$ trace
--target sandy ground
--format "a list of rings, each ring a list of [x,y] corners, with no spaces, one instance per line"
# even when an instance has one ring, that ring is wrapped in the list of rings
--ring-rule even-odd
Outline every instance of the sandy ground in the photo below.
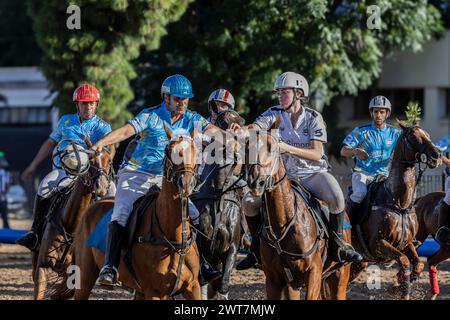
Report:
[[[31,276],[31,256],[28,250],[17,245],[0,244],[0,300],[28,300],[33,299],[33,284]],[[355,300],[375,300],[398,299],[391,289],[395,281],[397,271],[395,266],[380,266],[380,273],[379,282],[370,282],[368,287],[368,272],[363,273],[348,287],[348,299]],[[260,270],[252,269],[244,271],[233,270],[231,280],[230,299],[243,299],[258,300],[265,299],[264,274]],[[441,294],[438,299],[450,300],[450,259],[439,265],[439,274]],[[120,288],[110,292],[95,286],[91,299],[133,299],[133,294]],[[413,284],[413,300],[424,300],[429,298],[428,271],[424,271],[420,279]],[[28,229],[32,223],[28,220],[19,220],[11,219],[12,228],[21,229]],[[372,288],[378,284],[378,288]],[[243,258],[241,254],[238,259]]]

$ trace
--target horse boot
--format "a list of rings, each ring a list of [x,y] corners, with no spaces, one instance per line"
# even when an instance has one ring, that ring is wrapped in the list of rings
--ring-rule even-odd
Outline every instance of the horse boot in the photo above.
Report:
[[[437,231],[435,236],[435,240],[442,246],[446,245],[448,243],[450,236],[449,222],[450,218],[449,219],[450,213],[450,206],[446,203],[443,200],[440,205],[439,220],[439,227]]]
[[[330,219],[331,247],[332,256],[335,261],[340,262],[360,262],[364,259],[359,253],[354,250],[354,248],[343,240],[343,233],[344,215],[343,211],[336,214],[330,212]]]
[[[36,250],[38,246],[41,235],[42,237],[43,228],[45,224],[45,218],[47,210],[48,205],[50,201],[50,199],[42,197],[43,196],[36,195],[34,207],[34,217],[31,229],[30,231],[21,237],[16,240],[15,243],[24,246],[32,251]]]
[[[104,265],[101,270],[99,275],[98,284],[111,288],[120,285],[118,281],[119,275],[118,271],[118,267],[120,262],[121,252],[123,238],[125,231],[125,227],[121,226],[117,221],[111,221],[108,226],[107,245],[105,255],[105,260]]]
[[[236,270],[245,270],[255,266],[261,260],[260,255],[260,241],[259,237],[260,229],[261,214],[260,213],[255,216],[251,217],[250,216],[246,216],[247,223],[252,237],[251,245],[250,250],[245,258],[236,265]]]

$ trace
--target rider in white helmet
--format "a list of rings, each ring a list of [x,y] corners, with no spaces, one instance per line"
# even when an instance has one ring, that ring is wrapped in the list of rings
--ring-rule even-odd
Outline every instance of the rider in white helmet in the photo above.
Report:
[[[309,86],[307,81],[302,75],[292,72],[285,72],[277,78],[274,85],[280,104],[265,111],[249,128],[256,127],[265,130],[269,130],[277,119],[280,118],[279,132],[281,140],[280,147],[283,161],[289,178],[298,180],[317,198],[327,203],[330,211],[330,228],[332,236],[331,244],[332,256],[336,261],[362,261],[362,256],[343,240],[343,228],[345,203],[343,193],[337,181],[328,171],[329,165],[324,152],[323,144],[327,142],[327,136],[326,127],[321,115],[316,111],[305,106],[309,93]],[[243,205],[249,227],[252,234],[256,238],[260,222],[260,211],[262,200],[248,193],[244,196]],[[249,268],[256,263],[256,257],[251,254],[237,265],[236,269],[241,270]],[[252,250],[256,255],[259,251],[258,241],[252,241]]]

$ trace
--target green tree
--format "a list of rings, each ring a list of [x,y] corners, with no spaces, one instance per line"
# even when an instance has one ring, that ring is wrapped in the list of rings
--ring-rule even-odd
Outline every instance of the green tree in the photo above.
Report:
[[[424,0],[371,1],[281,0],[197,0],[190,5],[179,21],[168,26],[168,35],[162,39],[159,50],[147,52],[141,56],[140,65],[141,75],[135,83],[137,98],[146,102],[159,99],[159,82],[169,74],[175,72],[183,73],[192,80],[196,97],[193,102],[202,111],[206,110],[206,100],[210,92],[217,87],[228,87],[237,98],[239,111],[246,113],[250,121],[276,101],[272,89],[276,75],[288,70],[300,72],[309,80],[312,94],[319,89],[327,105],[335,95],[354,94],[372,84],[380,76],[382,57],[396,50],[420,50],[423,44],[444,29],[440,12],[446,8],[439,6],[447,1],[435,1],[431,4]],[[376,3],[381,8],[381,28],[370,30],[367,25],[367,7]],[[333,111],[329,109],[328,114],[333,116]]]
[[[142,0],[138,1],[124,0],[27,0],[28,14],[32,17],[38,43],[44,52],[42,64],[43,71],[50,83],[53,90],[59,92],[55,103],[64,112],[73,112],[72,93],[76,87],[86,81],[98,87],[103,95],[99,115],[116,126],[122,125],[129,116],[126,106],[134,97],[129,83],[137,74],[131,62],[138,57],[141,48],[154,49],[158,47],[160,38],[165,32],[166,24],[179,18],[188,5],[189,0]],[[68,5],[77,5],[81,10],[81,29],[69,29],[65,24],[70,15],[67,11]]]

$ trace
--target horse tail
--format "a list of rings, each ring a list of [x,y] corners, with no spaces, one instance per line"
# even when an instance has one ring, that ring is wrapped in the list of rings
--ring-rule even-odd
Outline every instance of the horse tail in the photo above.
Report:
[[[216,243],[215,248],[218,252],[222,253],[227,251],[229,249],[230,243],[230,233],[227,229],[225,225],[221,224],[220,224],[217,231],[216,238]]]

